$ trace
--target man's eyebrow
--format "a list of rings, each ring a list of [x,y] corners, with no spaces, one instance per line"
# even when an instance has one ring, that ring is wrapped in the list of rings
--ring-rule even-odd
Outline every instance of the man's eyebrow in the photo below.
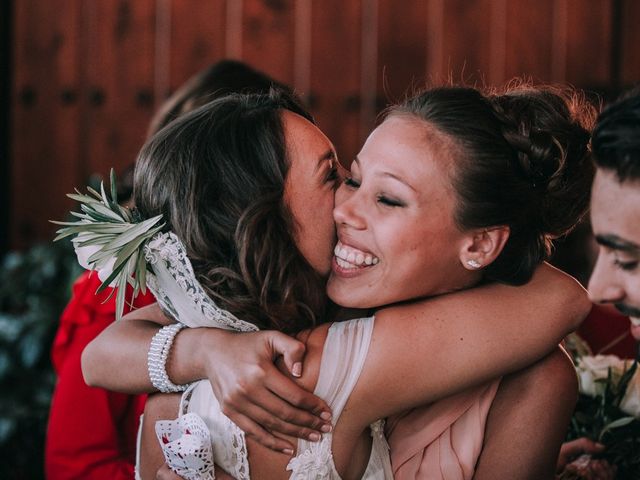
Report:
[[[613,250],[617,250],[632,253],[640,253],[640,245],[634,243],[621,238],[616,235],[610,234],[599,234],[595,236],[596,242],[600,245],[604,246]]]

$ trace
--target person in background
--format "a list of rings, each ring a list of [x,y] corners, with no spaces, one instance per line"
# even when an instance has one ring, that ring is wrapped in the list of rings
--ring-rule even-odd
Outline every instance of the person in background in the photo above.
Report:
[[[636,354],[636,341],[631,335],[629,328],[629,318],[609,305],[594,304],[589,315],[575,333],[584,341],[594,355],[600,354],[615,355],[621,358],[634,358]],[[590,222],[586,218],[565,238],[556,242],[550,263],[574,277],[586,288],[590,276],[596,261],[598,246],[592,232]]]
[[[596,353],[615,353],[624,358],[633,358],[637,356],[638,346],[636,342],[640,341],[640,103],[640,90],[636,89],[605,109],[598,117],[592,139],[593,156],[597,168],[592,190],[591,205],[591,222],[599,253],[588,286],[590,298],[596,304],[593,311],[579,331]],[[604,446],[585,437],[563,444],[558,463],[559,471],[574,458],[584,453],[593,454],[602,453]],[[600,343],[604,343],[602,335],[605,331],[609,337],[624,333],[628,334],[614,348],[608,347],[593,348]],[[593,475],[599,474],[603,478],[607,475],[613,476],[609,466],[596,459],[591,468]]]
[[[95,294],[101,283],[98,275],[85,272],[74,284],[71,300],[62,315],[52,348],[52,362],[58,379],[52,400],[45,449],[45,472],[48,479],[116,480],[133,478],[134,471],[136,434],[140,415],[144,408],[146,395],[130,395],[87,386],[82,376],[80,361],[85,346],[115,320],[115,295],[108,298],[111,292],[105,291]],[[211,66],[192,77],[162,105],[151,121],[148,132],[150,137],[177,117],[221,96],[233,92],[262,93],[273,87],[291,90],[275,80],[241,62],[225,60]],[[132,198],[133,182],[133,166],[129,166],[119,180],[118,197],[128,204]],[[138,308],[156,302],[150,293],[136,297],[132,308]],[[125,298],[132,298],[129,290]]]
[[[595,302],[614,306],[620,313],[629,317],[631,322],[630,332],[636,340],[640,340],[640,135],[640,89],[605,109],[598,119],[592,140],[595,162],[597,168],[592,190],[591,209],[592,228],[599,247],[599,255],[588,286],[590,298]]]

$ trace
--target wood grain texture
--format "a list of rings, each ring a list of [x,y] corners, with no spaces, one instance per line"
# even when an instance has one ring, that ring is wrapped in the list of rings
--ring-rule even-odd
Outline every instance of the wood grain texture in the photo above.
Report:
[[[11,207],[10,244],[14,249],[24,247],[38,240],[49,240],[55,228],[46,220],[64,216],[71,203],[64,195],[76,185],[79,179],[79,148],[80,128],[79,99],[81,92],[78,51],[79,45],[75,36],[80,29],[81,13],[80,0],[63,0],[56,2],[41,2],[37,0],[23,0],[14,4],[13,74],[11,108],[11,184],[10,203]]]
[[[553,44],[554,0],[537,0],[534,7],[529,0],[509,0],[506,4],[506,15],[504,19],[506,23],[505,67],[503,81],[507,81],[513,77],[529,77],[535,81],[547,81],[551,77]]]
[[[636,0],[623,0],[621,12],[621,24],[618,31],[613,32],[621,36],[620,69],[620,80],[623,88],[628,88],[634,85],[640,84],[640,3]]]
[[[586,9],[584,0],[562,0],[568,3],[567,27],[566,31],[567,35],[563,42],[566,46],[566,63],[565,76],[561,80],[583,88],[606,87],[610,79],[612,62],[612,26],[613,0],[590,0]]]
[[[186,80],[199,71],[224,58],[226,54],[225,43],[226,0],[171,0],[169,55],[169,83],[171,91],[175,91]],[[157,31],[158,36],[163,33]]]
[[[276,79],[289,85],[293,85],[294,79],[295,34],[295,0],[243,0],[242,60],[265,72]]]
[[[440,84],[452,81],[457,83],[482,84],[488,80],[491,73],[492,63],[497,62],[497,69],[502,72],[503,54],[499,51],[495,51],[494,37],[502,42],[503,33],[495,28],[492,8],[493,0],[475,0],[471,1],[459,0],[437,0],[442,2],[440,26],[439,28],[442,33],[441,48],[439,52],[434,52],[430,61],[429,74],[432,84]],[[432,7],[433,15],[437,17],[430,24],[436,26],[439,9],[436,4]],[[502,43],[498,43],[498,47],[503,48]]]
[[[322,0],[314,1],[312,10],[311,77],[310,83],[313,112],[320,127],[335,144],[339,159],[348,166],[359,150],[363,140],[360,130],[360,77],[361,65],[360,61],[361,39],[361,1]]]
[[[414,87],[418,88],[426,82],[428,48],[430,35],[427,24],[428,14],[428,3],[422,0],[410,0],[403,2],[401,9],[395,0],[380,0],[378,10],[378,46],[377,79],[379,107],[383,107],[390,103],[394,103],[402,98],[406,92]]]
[[[414,86],[455,82],[498,85],[518,74],[542,81],[570,82],[579,87],[605,92],[610,96],[640,81],[640,2],[631,0],[438,0],[175,0],[22,0],[13,2],[10,167],[11,180],[9,233],[11,246],[19,247],[50,238],[49,218],[61,218],[71,205],[63,195],[75,186],[82,186],[90,173],[106,174],[112,166],[119,169],[132,162],[145,138],[148,120],[166,96],[194,73],[223,58],[236,57],[293,86],[308,100],[320,127],[333,139],[344,164],[348,164],[358,151],[379,110]]]
[[[146,129],[154,108],[155,22],[155,0],[120,0],[107,2],[97,1],[89,2],[86,11],[86,28],[83,38],[86,74],[88,101],[87,120],[83,125],[86,142],[84,153],[85,174],[97,173],[105,176],[112,167],[119,171],[134,162],[136,156],[146,137]]]

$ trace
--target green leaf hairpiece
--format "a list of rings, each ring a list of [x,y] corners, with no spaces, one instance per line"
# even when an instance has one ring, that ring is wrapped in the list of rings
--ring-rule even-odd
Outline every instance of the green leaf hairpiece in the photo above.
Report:
[[[118,204],[115,172],[112,168],[110,175],[110,198],[106,192],[102,181],[99,192],[87,186],[88,194],[82,194],[77,189],[75,194],[67,194],[69,198],[80,202],[81,212],[71,212],[71,215],[79,219],[75,222],[64,222],[52,221],[52,223],[65,226],[57,231],[56,241],[74,235],[73,243],[80,263],[86,268],[97,271],[102,282],[96,293],[103,291],[109,286],[116,287],[104,302],[109,300],[116,291],[116,318],[120,319],[124,310],[126,286],[128,282],[133,288],[132,300],[141,292],[146,294],[147,263],[144,257],[144,247],[149,240],[163,228],[162,215],[147,219],[141,219],[129,209]]]

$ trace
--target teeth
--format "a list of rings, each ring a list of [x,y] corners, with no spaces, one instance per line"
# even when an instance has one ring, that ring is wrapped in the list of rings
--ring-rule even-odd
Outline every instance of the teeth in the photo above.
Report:
[[[341,268],[348,269],[353,269],[358,268],[355,266],[345,261],[338,257],[336,257],[336,262]]]
[[[334,256],[342,262],[337,262],[342,268],[352,268],[358,266],[369,265],[375,265],[379,262],[378,258],[369,253],[366,253],[344,245],[339,241],[334,248]]]
[[[630,317],[631,324],[637,327],[640,326],[640,318],[636,317]]]

